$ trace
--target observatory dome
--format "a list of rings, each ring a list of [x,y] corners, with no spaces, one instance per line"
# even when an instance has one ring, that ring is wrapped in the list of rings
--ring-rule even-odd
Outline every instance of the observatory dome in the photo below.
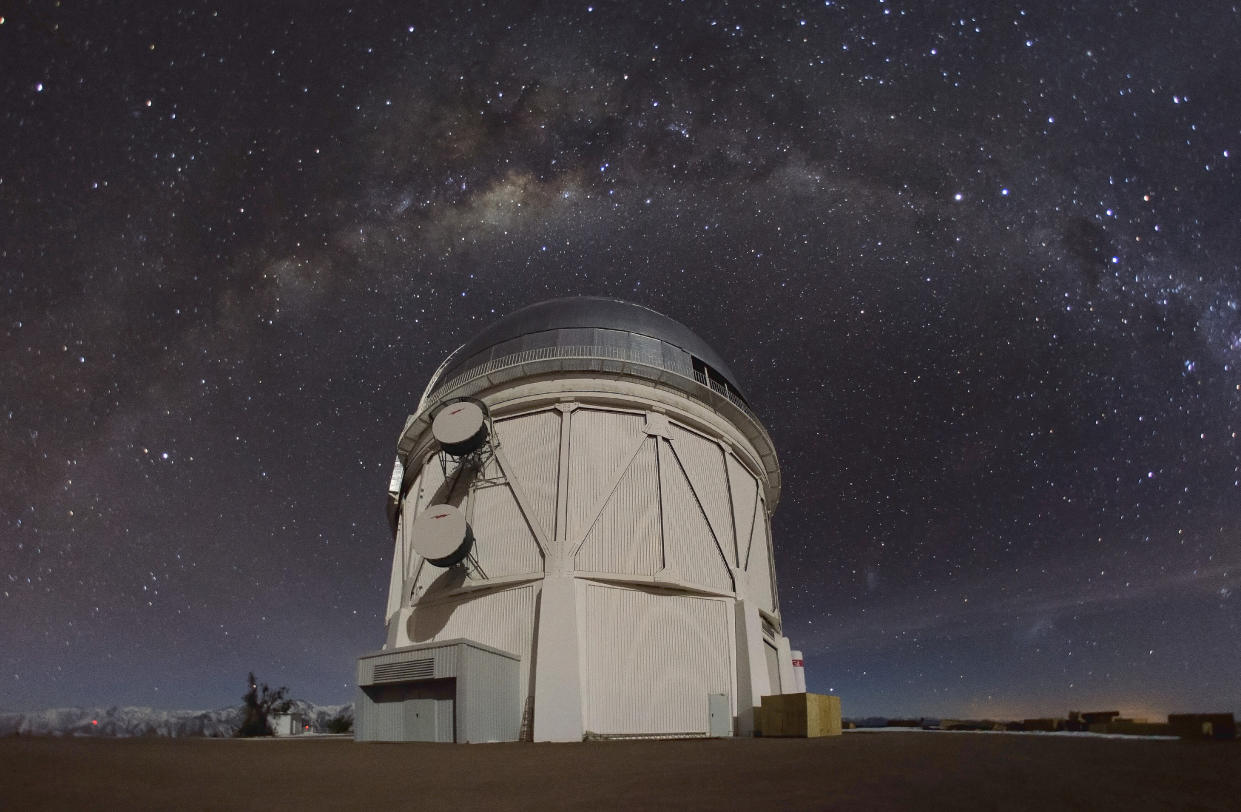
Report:
[[[519,309],[491,324],[451,354],[431,381],[431,389],[459,374],[487,362],[525,351],[556,347],[592,347],[613,348],[693,367],[744,400],[736,377],[721,356],[701,338],[680,322],[641,305],[611,298],[579,296],[544,301]]]
[[[448,356],[430,380],[398,446],[398,454],[405,459],[433,413],[436,404],[452,398],[479,396],[512,382],[550,375],[565,379],[602,373],[633,379],[645,379],[661,389],[678,391],[728,419],[741,431],[758,456],[765,473],[764,484],[772,510],[778,502],[781,478],[774,447],[760,419],[751,409],[731,368],[708,343],[680,322],[641,305],[605,297],[568,297],[536,303],[518,310],[490,324]]]
[[[578,297],[531,304],[483,328],[443,361],[401,431],[387,495],[393,546],[384,649],[358,658],[356,726],[359,740],[495,741],[500,740],[578,741],[585,737],[748,735],[754,730],[753,708],[767,695],[798,690],[790,641],[782,633],[770,520],[780,496],[780,472],[774,444],[721,356],[685,325],[645,307],[609,298]]]

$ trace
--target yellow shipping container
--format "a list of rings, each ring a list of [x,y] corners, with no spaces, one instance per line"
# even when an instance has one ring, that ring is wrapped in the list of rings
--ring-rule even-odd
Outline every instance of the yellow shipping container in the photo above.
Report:
[[[839,696],[804,693],[762,696],[760,708],[756,709],[756,721],[759,734],[765,737],[814,737],[842,735],[841,701]]]

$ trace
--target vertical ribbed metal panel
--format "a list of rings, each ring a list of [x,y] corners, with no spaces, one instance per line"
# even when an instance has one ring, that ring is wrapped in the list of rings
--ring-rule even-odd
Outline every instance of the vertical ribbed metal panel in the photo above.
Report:
[[[392,581],[397,582],[398,596],[398,607],[406,601],[413,586],[410,580],[415,575],[420,558],[414,551],[410,542],[412,526],[420,510],[421,487],[426,478],[421,471],[410,486],[402,503],[398,526],[398,546],[399,556],[394,556]]]
[[[533,584],[521,587],[415,606],[408,626],[409,636],[414,643],[461,638],[472,640],[513,654],[521,659],[520,694],[523,699],[527,695],[535,598]]]
[[[767,513],[765,504],[761,516],[763,525],[765,546],[768,554],[768,581],[771,597],[771,610],[774,614],[779,612],[778,580],[776,576],[774,560],[774,550],[770,517]]]
[[[701,502],[720,546],[731,563],[735,564],[735,550],[724,452],[718,444],[710,441],[699,435],[672,424],[670,432],[674,447],[698,498]]]
[[[769,683],[772,695],[782,693],[781,683],[779,671],[778,652],[777,648],[764,640],[764,651],[769,679]]]
[[[513,741],[517,739],[520,726],[521,703],[518,698],[519,686],[519,662],[467,645],[461,648],[464,661],[463,673],[464,682],[459,678],[459,695],[461,700],[457,708],[459,741],[480,742]]]
[[[469,519],[476,540],[473,552],[487,577],[497,577],[513,574],[541,572],[543,568],[542,558],[535,537],[508,484],[480,484],[473,492],[472,511]]]
[[[758,494],[758,479],[729,453],[727,459],[729,487],[731,492],[734,524],[737,536],[737,566],[744,569],[755,517],[755,505]]]
[[[571,416],[570,431],[568,537],[577,540],[589,529],[586,525],[595,518],[594,512],[618,473],[618,468],[628,462],[628,456],[643,436],[644,417],[636,415],[588,409],[576,409]]]
[[[575,557],[575,568],[585,571],[653,575],[663,568],[656,451],[655,444],[658,438],[652,437],[647,439],[620,481],[613,495],[586,536],[585,542]]]
[[[504,472],[509,478],[520,479],[522,489],[531,501],[530,511],[548,539],[555,537],[555,519],[559,469],[561,418],[560,412],[548,410],[497,421],[495,425],[508,465],[515,470]]]
[[[408,581],[409,587],[409,593],[413,599],[417,599],[428,591],[434,582],[446,573],[445,569],[426,563],[416,554],[411,556],[411,578],[415,572],[417,574],[412,581]]]
[[[688,481],[672,450],[660,443],[660,484],[661,488],[665,568],[686,581],[724,591],[733,590],[732,577],[724,557],[714,537],[706,517],[691,489]]]
[[[587,732],[616,735],[631,734],[705,733],[709,730],[708,695],[715,692],[732,696],[731,612],[728,600],[663,594],[623,588],[589,584],[585,585],[586,623],[584,646],[585,667],[583,700]]]
[[[422,475],[419,479],[418,498],[416,502],[415,516],[431,504],[434,497],[445,479],[442,467],[437,455],[432,455],[425,463]]]
[[[436,725],[437,731],[436,742],[453,742],[457,740],[455,727],[456,703],[455,698],[447,698],[436,701]]]
[[[395,596],[395,607],[399,609],[406,597],[407,580],[412,576],[415,554],[410,543],[409,531],[417,512],[417,505],[419,490],[423,478],[421,470],[414,479],[401,502],[396,535],[397,539],[396,554],[394,554],[389,596],[389,615],[393,610],[393,600]]]
[[[773,594],[770,540],[768,523],[766,519],[764,507],[760,501],[757,508],[750,546],[747,574],[749,588],[747,593],[761,608],[774,613],[776,609]]]
[[[359,741],[401,741],[404,735],[404,714],[403,703],[404,687],[400,685],[386,685],[367,688],[358,688],[355,704],[355,727]]]
[[[403,528],[398,527],[394,543],[393,559],[385,617],[390,617],[399,610],[402,603],[405,578],[403,571]]]

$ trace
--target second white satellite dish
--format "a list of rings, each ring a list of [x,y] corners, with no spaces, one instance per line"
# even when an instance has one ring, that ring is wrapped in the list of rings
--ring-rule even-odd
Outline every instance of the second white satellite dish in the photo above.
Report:
[[[459,508],[447,504],[430,505],[416,518],[411,529],[411,542],[415,551],[433,565],[446,568],[454,565],[465,559],[471,550],[474,540],[472,530]]]
[[[432,434],[446,452],[454,456],[460,456],[471,453],[484,445],[488,438],[488,429],[484,407],[474,401],[463,400],[447,404],[436,415],[432,424]]]

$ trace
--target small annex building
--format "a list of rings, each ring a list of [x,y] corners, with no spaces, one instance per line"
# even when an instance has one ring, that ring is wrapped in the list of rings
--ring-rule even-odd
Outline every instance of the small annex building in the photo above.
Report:
[[[303,714],[297,712],[273,714],[269,722],[274,736],[283,737],[301,735],[309,731],[306,718]]]
[[[388,503],[394,546],[383,648],[358,659],[356,733],[358,740],[491,741],[512,740],[569,741],[592,737],[750,735],[762,696],[805,691],[781,623],[769,521],[780,496],[780,471],[773,443],[725,360],[684,325],[645,307],[612,299],[579,297],[532,304],[486,327],[441,363],[400,435]]]
[[[358,662],[358,688],[365,700],[356,704],[355,721],[359,739],[374,741],[396,741],[477,742],[517,740],[519,730],[518,667],[519,657],[472,641],[458,639],[405,647],[401,649],[364,656]]]

